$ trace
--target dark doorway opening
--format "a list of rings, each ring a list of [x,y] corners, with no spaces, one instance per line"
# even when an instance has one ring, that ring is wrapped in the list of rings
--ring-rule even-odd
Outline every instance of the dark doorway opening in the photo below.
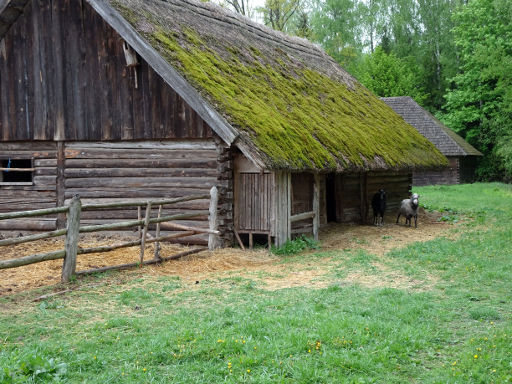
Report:
[[[326,177],[326,204],[327,218],[327,222],[337,222],[336,211],[336,193],[335,178],[335,174],[328,174]]]

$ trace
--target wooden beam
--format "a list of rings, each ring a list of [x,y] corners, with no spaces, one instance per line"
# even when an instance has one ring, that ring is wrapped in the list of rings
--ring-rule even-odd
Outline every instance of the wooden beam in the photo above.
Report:
[[[314,211],[309,211],[311,212],[305,212],[291,216],[289,220],[291,224],[292,223],[303,220],[311,219],[315,217],[315,215],[316,215]]]
[[[66,212],[70,209],[67,205],[63,207],[50,208],[35,210],[10,213],[0,214],[0,220],[9,219],[28,217],[33,217]]]
[[[314,212],[313,221],[313,236],[315,240],[318,240],[319,235],[320,217],[320,177],[316,172],[314,175],[313,204],[313,214]]]
[[[31,255],[9,260],[0,260],[0,269],[5,269],[18,267],[31,264],[49,260],[52,260],[64,258],[65,254],[65,250],[55,251],[46,253]]]
[[[217,218],[218,196],[218,192],[217,187],[213,186],[210,191],[211,199],[210,197],[209,218],[209,227],[210,231],[214,232],[218,232],[217,229],[218,225]],[[220,240],[219,236],[213,233],[209,233],[208,245],[209,251],[211,251],[220,247]]]

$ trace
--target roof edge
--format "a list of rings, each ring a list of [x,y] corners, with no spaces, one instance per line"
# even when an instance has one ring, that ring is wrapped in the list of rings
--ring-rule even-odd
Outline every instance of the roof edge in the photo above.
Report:
[[[231,126],[224,117],[217,113],[201,95],[149,44],[141,37],[124,17],[103,0],[86,0],[89,5],[128,43],[169,86],[193,108],[196,112],[226,144],[231,145],[239,135],[238,131]]]

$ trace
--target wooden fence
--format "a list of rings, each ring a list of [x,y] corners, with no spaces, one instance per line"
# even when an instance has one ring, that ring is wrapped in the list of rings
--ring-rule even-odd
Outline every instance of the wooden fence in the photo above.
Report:
[[[67,206],[29,211],[0,214],[0,220],[42,216],[52,214],[66,214],[66,228],[53,231],[20,237],[0,240],[0,246],[6,246],[24,243],[66,235],[64,249],[45,253],[31,255],[9,260],[0,260],[0,269],[13,268],[49,260],[64,259],[62,271],[62,282],[68,282],[73,275],[90,273],[112,269],[126,268],[146,264],[151,264],[176,258],[201,251],[206,248],[199,248],[161,259],[159,242],[205,233],[209,235],[208,248],[212,250],[219,247],[220,242],[217,227],[217,214],[218,194],[216,186],[211,188],[210,195],[200,195],[161,200],[82,205],[79,196],[75,196]],[[76,259],[77,255],[106,252],[121,248],[140,246],[139,262],[76,272]],[[125,229],[138,226],[140,236],[137,240],[109,246],[102,246],[90,248],[78,248],[79,233],[89,233],[107,230]],[[80,218],[81,212],[86,211],[118,208],[122,207],[138,207],[138,219],[119,223],[84,226],[80,226]],[[163,216],[161,215],[163,206],[175,204],[180,202],[204,199],[210,199],[210,205],[209,210]],[[186,226],[171,222],[192,217],[209,215],[209,229]],[[154,259],[144,260],[145,246],[149,243],[155,243]],[[162,236],[160,232],[162,223],[166,223],[165,228],[181,232]],[[148,238],[148,229],[151,224],[156,224],[155,238]],[[158,207],[158,216],[151,219],[151,207]],[[144,219],[140,216],[143,206],[146,207]]]

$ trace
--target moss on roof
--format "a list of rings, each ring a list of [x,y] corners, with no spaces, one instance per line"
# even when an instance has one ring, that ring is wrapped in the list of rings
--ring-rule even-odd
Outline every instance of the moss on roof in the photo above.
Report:
[[[383,102],[355,81],[342,81],[348,76],[344,73],[338,76],[320,70],[301,58],[300,53],[275,44],[262,45],[255,36],[254,44],[245,44],[220,37],[218,30],[210,35],[205,28],[198,34],[193,25],[180,23],[173,15],[172,8],[165,9],[167,4],[160,2],[156,8],[150,5],[155,1],[115,0],[112,4],[154,48],[186,78],[232,126],[239,130],[269,168],[301,170],[311,169],[324,170],[341,170],[434,167],[447,164],[444,156],[428,141]],[[327,61],[325,66],[332,66],[333,62]]]

